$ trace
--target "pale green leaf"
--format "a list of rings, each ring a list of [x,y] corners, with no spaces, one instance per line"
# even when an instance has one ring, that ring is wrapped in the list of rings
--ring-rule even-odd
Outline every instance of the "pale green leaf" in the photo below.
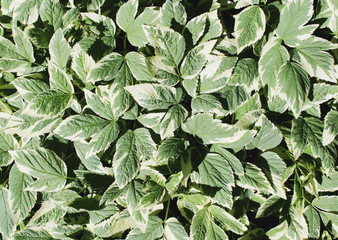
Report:
[[[276,37],[272,37],[264,46],[261,55],[260,59],[258,63],[259,71],[259,75],[261,80],[263,84],[268,84],[269,88],[275,89],[277,84],[276,81],[278,72],[281,66],[289,60],[289,54],[286,48],[281,45],[282,41]]]
[[[243,86],[226,86],[219,91],[221,95],[220,97],[225,100],[224,107],[227,110],[231,113],[232,113],[241,105],[247,101],[250,97],[250,96],[244,88]]]
[[[79,44],[76,44],[73,48],[71,52],[72,58],[72,62],[71,67],[82,82],[86,83],[89,75],[90,70],[95,66],[95,62],[93,58],[82,49]]]
[[[217,115],[218,116],[222,116],[226,115],[221,104],[218,100],[214,95],[206,94],[202,94],[204,95],[199,95],[192,99],[191,103],[191,107],[193,111],[199,113],[199,112],[206,113],[212,113]]]
[[[101,81],[109,81],[113,79],[117,73],[120,68],[120,67],[123,62],[123,57],[118,53],[114,52],[104,57],[91,68],[89,74],[88,81],[92,82]]]
[[[141,161],[142,160],[149,160],[154,154],[157,148],[156,144],[153,140],[151,136],[151,134],[149,130],[145,128],[139,128],[135,130],[134,129],[135,143],[137,149],[137,153]]]
[[[318,239],[320,235],[320,224],[321,226],[319,214],[317,212],[312,206],[308,206],[305,210],[304,215],[308,225],[309,229],[309,238],[311,238]]]
[[[19,77],[21,78],[17,78],[12,82],[17,90],[24,99],[28,101],[31,101],[36,95],[49,89],[49,86],[45,83],[42,81],[34,79],[30,79]]]
[[[295,47],[304,40],[308,38],[317,27],[317,25],[311,25],[303,26],[312,18],[313,10],[312,1],[304,0],[295,0],[293,1],[289,1],[282,10],[281,13],[279,23],[276,32],[277,36],[282,39],[284,43],[291,47]]]
[[[166,240],[174,240],[178,239],[183,240],[189,240],[189,238],[185,230],[182,225],[176,218],[172,217],[165,221],[164,234]]]
[[[138,0],[129,0],[129,1],[123,4],[119,9],[116,15],[116,22],[119,27],[126,32],[130,25],[131,24],[132,24],[135,18],[137,12],[138,6]]]
[[[50,41],[49,46],[49,51],[51,58],[51,62],[55,63],[60,69],[64,69],[66,66],[68,62],[68,60],[70,56],[70,47],[64,36],[62,29],[58,29],[53,35],[53,36]]]
[[[120,137],[116,144],[116,151],[114,155],[113,161],[113,165],[114,173],[117,185],[122,188],[126,185],[133,179],[136,177],[140,167],[140,161],[135,143],[135,137],[133,131],[129,130],[121,137]]]
[[[215,45],[216,41],[214,40],[210,40],[210,41],[197,45],[196,47],[189,51],[183,60],[181,65],[180,70],[181,73],[183,78],[187,79],[191,79],[197,76],[207,62],[207,58],[210,53],[213,49]]]
[[[256,123],[255,126],[260,127],[260,129],[254,139],[247,145],[247,149],[252,149],[257,148],[265,151],[266,150],[276,147],[280,144],[283,138],[282,134],[280,132],[276,126],[263,114],[261,116]]]
[[[333,212],[337,211],[337,207],[336,207],[338,199],[338,197],[336,196],[320,196],[319,198],[315,198],[312,202],[312,204],[320,209],[324,210],[325,211]]]
[[[74,93],[74,89],[71,80],[71,76],[67,74],[64,70],[61,69],[51,62],[49,62],[48,65],[49,77],[50,75],[49,81],[51,89],[54,89],[63,91],[63,92],[71,94]]]
[[[64,112],[66,108],[68,108],[70,104],[72,99],[72,95],[70,94],[66,94],[62,92],[53,90],[47,90],[35,96],[23,111],[24,114],[33,115],[37,117],[39,116],[44,117],[53,117],[58,115]]]
[[[233,232],[237,234],[243,234],[247,229],[247,227],[233,216],[227,212],[222,208],[219,207],[215,205],[211,205],[208,209],[213,216],[218,221],[228,229]]]
[[[257,89],[258,81],[258,66],[257,61],[251,58],[244,58],[239,60],[234,70],[228,83],[228,85],[239,86],[243,86],[248,89],[250,89],[248,90]]]
[[[206,239],[215,240],[227,240],[228,238],[228,237],[225,233],[223,229],[213,222],[209,225],[209,226],[208,230],[206,234]]]
[[[11,169],[9,176],[9,190],[11,194],[11,208],[16,218],[16,222],[20,222],[26,218],[34,206],[37,200],[37,196],[36,192],[27,191],[26,189],[33,181],[32,177],[23,173],[19,171],[15,164]]]
[[[330,144],[335,138],[338,133],[338,111],[331,109],[329,113],[325,116],[324,125],[324,129],[322,139],[323,137],[323,144],[324,146]]]
[[[143,232],[138,228],[133,229],[128,235],[126,239],[127,240],[143,240],[145,239],[150,240],[154,240],[162,236],[164,230],[163,228],[162,221],[159,217],[155,216],[150,216],[149,219],[148,223],[144,232]]]
[[[99,95],[87,90],[84,90],[85,94],[85,98],[87,103],[91,110],[97,114],[97,115],[109,120],[111,120],[115,119],[114,113],[110,103],[105,99],[99,96]]]
[[[256,213],[256,218],[263,218],[276,214],[278,214],[282,207],[284,202],[283,199],[278,196],[275,196],[273,195],[267,199],[266,200],[266,201],[261,204]]]
[[[186,132],[190,134],[194,135],[202,139],[205,144],[209,144],[218,143],[223,144],[232,143],[239,140],[246,134],[250,133],[252,131],[244,130],[240,130],[233,126],[223,123],[218,119],[213,119],[212,115],[204,113],[198,114],[191,117],[182,125],[182,129]],[[206,128],[209,131],[205,131]],[[251,133],[256,133],[254,131]]]
[[[310,82],[306,72],[297,64],[292,62],[288,62],[283,64],[278,73],[277,78],[277,87],[279,92],[282,99],[286,100],[288,104],[296,118],[298,118],[302,110],[305,101],[309,92]]]
[[[21,54],[24,58],[25,59],[30,62],[35,62],[33,47],[27,36],[25,35],[23,31],[22,31],[17,27],[13,27],[13,35],[17,50],[17,51],[21,53]]]
[[[167,27],[170,27],[175,24],[179,24],[183,26],[186,24],[187,18],[187,14],[184,7],[180,2],[179,0],[168,0],[162,5],[160,18],[161,20],[161,24]]]
[[[186,26],[185,33],[186,36],[190,36],[188,37],[191,38],[193,46],[194,45],[195,45],[201,37],[203,34],[206,26],[207,14],[202,14],[196,17],[195,17],[188,22]]]
[[[218,154],[212,153],[208,153],[201,162],[198,166],[198,172],[194,171],[191,175],[191,181],[201,184],[217,187],[221,187],[225,185],[230,185],[230,186],[234,185],[234,178],[232,170],[229,164],[223,157]]]
[[[30,239],[35,240],[53,240],[54,238],[45,230],[41,227],[36,228],[32,227],[33,228],[25,227],[24,229],[19,231],[14,234],[14,240],[26,240]]]
[[[136,52],[128,52],[125,57],[126,61],[127,64],[133,76],[139,81],[152,81],[152,78],[147,68],[145,56],[141,54]]]
[[[139,84],[137,85],[124,87],[133,97],[137,103],[141,106],[150,110],[159,109],[166,109],[172,105],[180,102],[182,98],[182,93],[183,95],[182,89],[167,86],[158,84]]]
[[[293,52],[292,58],[296,60],[308,73],[311,77],[315,77],[331,82],[336,83],[336,80],[334,68],[334,60],[332,56],[328,53],[323,50],[323,46],[328,45],[326,40],[313,36],[303,41],[297,46]]]
[[[265,25],[266,21],[264,12],[260,7],[256,6],[252,6],[244,9],[239,14],[235,16],[235,30],[234,35],[236,39],[237,45],[237,52],[240,53],[244,48],[253,44],[263,36],[265,29]]]
[[[193,216],[192,222],[190,230],[190,235],[191,239],[196,240],[202,240],[206,239],[206,235],[209,228],[209,226],[211,223],[211,216],[210,216],[207,208],[204,208],[200,210]]]
[[[271,192],[272,190],[271,186],[269,182],[264,174],[262,170],[255,165],[251,163],[246,163],[248,164],[244,167],[245,171],[244,175],[240,176],[238,176],[239,180],[235,182],[237,183],[236,184],[242,187],[247,189],[258,190],[266,190]]]
[[[14,216],[10,207],[9,201],[9,197],[10,193],[7,188],[0,187],[0,217],[1,215],[0,222],[0,232],[2,235],[3,239],[8,239],[14,234],[16,225],[15,223]]]
[[[40,0],[29,0],[25,1],[21,1],[19,6],[14,7],[13,18],[15,21],[17,20],[24,24],[29,25],[33,24],[34,23],[38,20],[39,15],[38,12],[42,1]]]
[[[2,130],[0,130],[0,165],[1,167],[9,165],[13,160],[9,153],[10,150],[17,150],[19,147],[18,141],[16,139],[13,135],[8,134]]]
[[[41,148],[38,148],[33,150],[34,149],[11,151],[10,153],[14,160],[17,165],[18,169],[22,172],[33,177],[38,178],[37,182],[38,181],[44,181],[40,189],[33,189],[36,191],[58,191],[62,189],[66,183],[66,179],[67,169],[65,164],[60,157],[57,156],[53,151]]]
[[[162,139],[164,139],[173,136],[175,131],[179,128],[188,115],[188,111],[180,104],[177,104],[172,107],[169,110],[164,116],[162,120],[161,119],[160,130],[160,134]]]
[[[52,26],[54,31],[62,27],[63,20],[62,18],[64,13],[64,9],[59,0],[43,0],[41,6],[39,10],[39,12],[41,19],[47,26],[47,27]],[[62,68],[60,65],[59,66]]]

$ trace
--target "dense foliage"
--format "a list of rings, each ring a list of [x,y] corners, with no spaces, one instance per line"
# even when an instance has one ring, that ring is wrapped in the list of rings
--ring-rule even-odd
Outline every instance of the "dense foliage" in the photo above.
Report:
[[[160,0],[1,0],[0,35],[0,239],[90,239],[165,240],[286,239],[338,239],[338,209],[337,136],[338,131],[337,40],[337,0],[202,0],[198,1]]]

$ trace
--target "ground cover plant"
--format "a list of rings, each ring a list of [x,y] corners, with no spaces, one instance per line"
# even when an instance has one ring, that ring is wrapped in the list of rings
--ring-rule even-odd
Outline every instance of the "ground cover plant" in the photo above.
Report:
[[[286,239],[338,239],[338,211],[337,136],[338,131],[337,40],[337,0],[202,0],[198,1],[160,0],[1,0],[0,33],[0,239],[90,239],[165,240]]]

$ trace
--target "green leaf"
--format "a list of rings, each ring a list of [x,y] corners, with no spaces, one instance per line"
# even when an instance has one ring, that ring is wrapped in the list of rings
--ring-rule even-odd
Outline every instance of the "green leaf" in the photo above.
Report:
[[[95,62],[93,58],[93,57],[88,54],[81,48],[79,44],[75,44],[71,52],[72,58],[71,68],[76,74],[82,82],[87,83],[88,77],[91,69],[95,66]]]
[[[189,240],[189,238],[185,230],[182,225],[176,218],[172,217],[165,221],[164,234],[166,240],[174,240],[178,239],[183,240]]]
[[[0,187],[0,213],[1,217],[0,222],[0,234],[1,232],[3,238],[5,239],[9,238],[14,234],[16,225],[15,223],[14,216],[10,207],[9,202],[9,196],[10,194],[7,188]]]
[[[65,94],[59,91],[51,90],[47,90],[35,96],[24,110],[23,113],[26,114],[34,116],[49,117],[53,117],[58,115],[64,112],[66,108],[68,108],[70,104],[72,99],[72,95],[70,94]]]
[[[315,77],[331,82],[336,83],[336,80],[334,66],[334,60],[332,56],[328,53],[322,50],[328,49],[323,46],[328,45],[330,46],[330,42],[324,39],[313,36],[303,41],[294,49],[292,58],[296,60],[308,73],[311,77]]]
[[[299,157],[303,152],[308,145],[310,145],[312,153],[316,158],[321,158],[322,164],[325,169],[331,169],[334,165],[337,154],[334,146],[323,146],[322,142],[323,124],[319,119],[311,117],[307,118],[301,118],[293,120],[292,124],[291,137],[291,141],[293,152],[295,159],[299,158]]]
[[[115,118],[112,107],[109,101],[108,101],[102,97],[101,97],[97,94],[90,92],[92,91],[84,90],[85,94],[85,98],[88,105],[93,112],[102,117],[106,119],[111,120],[115,119]]]
[[[214,144],[213,144],[210,150],[212,152],[214,152],[219,154],[226,159],[226,160],[230,165],[236,175],[242,175],[244,174],[244,170],[242,164],[238,158],[230,152],[225,149],[220,146],[222,145]]]
[[[201,72],[200,75],[201,79],[200,80],[200,85],[199,87],[200,93],[209,93],[216,92],[225,87],[232,73],[233,69],[235,66],[237,59],[237,57],[232,57],[216,56],[212,61],[208,61],[208,62],[205,67]]]
[[[6,166],[10,164],[13,160],[9,153],[10,150],[15,150],[19,148],[19,146],[18,142],[14,136],[9,134],[8,134],[2,130],[0,130],[0,167]]]
[[[182,125],[182,129],[186,132],[190,134],[195,135],[203,140],[204,144],[210,144],[217,143],[224,144],[231,143],[239,139],[244,135],[251,132],[246,130],[240,130],[235,127],[234,126],[222,123],[219,119],[213,119],[212,115],[204,113],[198,114],[191,117]],[[209,131],[205,131],[206,128]]]
[[[34,79],[30,79],[19,77],[21,78],[17,78],[12,82],[17,90],[24,99],[28,101],[31,101],[36,95],[49,89],[48,85],[42,81]]]
[[[252,6],[246,8],[237,15],[235,17],[235,30],[234,35],[236,39],[237,45],[237,53],[239,53],[246,47],[251,45],[261,38],[265,31],[265,21],[266,23],[265,15],[262,9],[257,6]]]
[[[271,185],[270,184],[267,179],[262,170],[255,165],[251,163],[247,163],[245,167],[244,166],[245,171],[244,175],[240,176],[238,176],[239,180],[235,182],[237,183],[236,184],[244,188],[248,189],[257,190],[257,191],[262,190],[266,190],[270,192],[272,191]]]
[[[136,52],[128,52],[125,57],[126,61],[127,64],[133,76],[139,81],[153,81],[151,76],[147,68],[145,56],[141,54]]]
[[[241,86],[243,86],[250,90],[255,89],[257,89],[258,79],[258,67],[257,63],[254,59],[250,58],[244,58],[239,60],[234,70],[228,83],[228,85]]]
[[[317,212],[312,206],[308,206],[305,210],[304,215],[306,220],[309,227],[309,238],[311,238],[318,239],[320,235],[320,224],[321,226],[319,214]]]
[[[113,79],[118,72],[122,63],[123,63],[123,57],[118,53],[114,52],[104,57],[91,68],[89,74],[88,81],[93,82],[93,83],[97,81],[109,81]]]
[[[338,133],[338,120],[337,122],[338,116],[338,111],[331,109],[329,113],[325,116],[324,126],[323,137],[323,145],[325,146],[331,143],[335,138]]]
[[[272,215],[277,213],[281,210],[284,201],[278,196],[273,196],[273,195],[270,197],[262,204],[261,205],[257,211],[256,216],[256,218],[264,218]]]
[[[11,194],[10,197],[11,203],[11,207],[12,211],[18,222],[20,222],[26,218],[34,206],[37,200],[37,196],[36,192],[27,191],[26,189],[29,185],[33,183],[33,178],[30,176],[20,172],[15,164],[11,169],[9,176],[9,190]]]
[[[68,43],[64,37],[63,31],[59,28],[53,35],[53,36],[50,41],[49,46],[49,51],[51,58],[51,62],[55,63],[60,69],[64,69],[66,66],[68,62],[68,60],[70,56],[70,48]]]
[[[215,205],[211,205],[208,209],[208,210],[213,216],[218,221],[228,229],[233,232],[237,234],[243,234],[247,229],[247,227],[233,216],[227,212],[222,208],[219,207]]]
[[[150,110],[161,109],[166,109],[172,105],[179,103],[182,98],[182,91],[180,88],[176,88],[158,84],[139,84],[137,85],[124,87],[133,97],[137,103],[141,106]]]
[[[148,223],[144,232],[143,232],[138,228],[136,228],[131,231],[130,232],[127,237],[126,240],[141,240],[145,239],[150,240],[154,240],[162,236],[164,230],[163,229],[163,224],[162,226],[163,221],[158,217],[154,216],[150,216],[149,219]]]
[[[200,210],[193,216],[192,222],[190,230],[190,235],[191,239],[196,240],[202,240],[206,239],[206,235],[208,230],[211,223],[211,218],[210,216],[207,208],[204,208]]]
[[[228,238],[228,237],[225,233],[223,229],[216,224],[212,222],[209,226],[208,230],[206,234],[206,239],[215,240],[227,240]]]
[[[129,130],[121,137],[120,137],[116,144],[116,151],[114,155],[113,162],[113,166],[116,182],[120,189],[121,189],[125,186],[132,180],[136,177],[140,167],[140,160],[138,155],[136,146],[135,141],[135,136],[133,131]]]
[[[333,212],[337,211],[336,204],[338,200],[338,197],[336,196],[320,196],[319,198],[315,198],[312,203],[315,206],[325,211],[329,211]]]
[[[116,22],[119,27],[126,32],[129,27],[133,22],[137,12],[138,6],[138,0],[129,0],[129,1],[123,4],[119,9],[116,15]]]
[[[149,130],[144,128],[139,128],[135,130],[134,129],[135,144],[137,149],[137,153],[141,161],[142,160],[147,160],[151,158],[154,154],[156,150],[156,145],[151,136],[151,134]]]
[[[27,188],[34,191],[45,191],[50,192],[57,191],[61,190],[64,186],[66,182],[66,177],[67,169],[65,164],[53,151],[41,148],[34,149],[11,151],[10,153],[14,160],[17,165],[18,169],[22,172],[38,179],[32,184]]]
[[[286,63],[289,59],[289,54],[286,48],[281,44],[282,42],[281,40],[273,36],[264,46],[261,55],[260,59],[258,63],[259,69],[259,75],[261,80],[263,84],[267,84],[271,89],[275,89],[277,84],[277,75],[282,65]]]
[[[161,24],[167,27],[170,27],[176,23],[177,24],[181,24],[179,25],[184,26],[186,24],[187,18],[187,14],[184,7],[180,2],[179,0],[168,0],[162,5],[160,18],[161,20]]]
[[[202,14],[192,19],[187,23],[185,31],[189,31],[184,33],[187,37],[189,34],[192,41],[192,44],[195,45],[202,36],[205,30],[206,24],[207,16],[206,14]]]
[[[278,146],[281,142],[283,138],[282,134],[280,132],[276,126],[263,114],[262,114],[260,118],[258,120],[255,125],[260,127],[260,129],[254,139],[247,145],[247,149],[252,149],[257,148],[265,151],[266,150],[271,149]]]
[[[192,99],[191,103],[191,107],[193,111],[199,113],[199,112],[206,113],[212,113],[217,115],[218,116],[222,116],[226,115],[221,104],[215,96],[208,94],[202,94],[204,95],[199,95]]]
[[[30,25],[34,23],[38,20],[39,14],[38,14],[41,3],[41,0],[26,0],[28,1],[21,2],[20,5],[15,8],[13,14],[13,19],[19,21],[24,24],[29,25]]]
[[[208,153],[201,162],[198,167],[198,172],[194,171],[191,175],[191,181],[201,184],[217,187],[221,187],[225,185],[234,186],[234,178],[232,170],[229,164],[223,157],[218,154],[212,153]]]
[[[23,31],[16,27],[13,27],[13,36],[16,46],[17,49],[25,59],[30,62],[35,62],[33,47],[31,43],[26,36]]]
[[[62,70],[54,64],[51,62],[49,62],[48,66],[49,76],[50,76],[49,80],[51,89],[60,90],[66,93],[72,94],[74,93],[74,89],[71,81],[71,77],[63,70]]]
[[[183,78],[187,79],[191,79],[197,76],[207,62],[207,58],[210,53],[213,49],[215,45],[216,41],[212,40],[198,45],[187,53],[186,57],[183,60],[180,69],[181,74]]]
[[[160,134],[162,139],[164,139],[173,136],[175,131],[179,128],[188,115],[188,111],[180,104],[177,104],[170,108],[169,110],[164,116],[161,122],[160,127]]]
[[[46,27],[52,26],[54,30],[58,30],[57,29],[62,27],[63,20],[62,17],[64,13],[64,11],[63,7],[59,1],[60,0],[43,0],[39,11],[41,19],[47,26]]]
[[[54,239],[47,231],[42,228],[37,228],[31,227],[33,228],[25,227],[24,229],[19,231],[14,234],[14,240],[26,240],[30,239],[43,240],[52,240]]]
[[[288,104],[296,118],[298,118],[302,110],[304,103],[309,92],[310,84],[309,79],[306,73],[298,64],[292,62],[288,62],[283,64],[278,73],[277,78],[277,87],[280,93],[280,97],[285,100],[286,100]]]
[[[285,44],[291,47],[295,47],[304,40],[308,38],[317,27],[317,25],[311,25],[303,26],[311,19],[313,12],[312,1],[302,0],[297,0],[293,1],[289,1],[282,10],[281,13],[279,23],[277,27],[276,32],[277,36],[283,40]]]

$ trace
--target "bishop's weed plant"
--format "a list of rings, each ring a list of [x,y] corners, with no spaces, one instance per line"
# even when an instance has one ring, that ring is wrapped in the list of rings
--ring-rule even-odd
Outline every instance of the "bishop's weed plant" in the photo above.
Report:
[[[337,0],[166,0],[0,0],[0,239],[31,240],[67,239],[192,240],[334,239],[338,238],[338,208],[337,137],[338,129]]]

